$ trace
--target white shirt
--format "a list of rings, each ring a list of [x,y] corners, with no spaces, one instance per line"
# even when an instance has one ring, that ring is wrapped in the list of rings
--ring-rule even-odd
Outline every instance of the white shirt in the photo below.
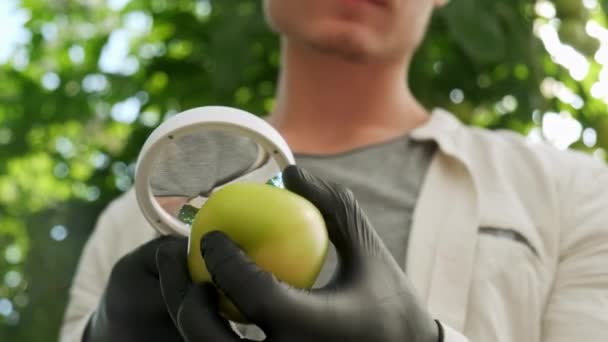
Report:
[[[431,163],[415,210],[407,255],[408,274],[418,294],[432,315],[441,322],[446,331],[445,341],[541,342],[604,341],[608,338],[608,168],[604,163],[577,152],[557,150],[547,145],[530,143],[513,132],[493,132],[463,125],[449,113],[435,109],[430,121],[411,133],[413,139],[437,141],[439,148]],[[83,252],[71,291],[71,297],[61,332],[61,341],[80,341],[86,322],[98,303],[115,262],[137,246],[153,238],[155,233],[138,208],[134,193],[130,191],[112,203],[101,215],[96,227]]]

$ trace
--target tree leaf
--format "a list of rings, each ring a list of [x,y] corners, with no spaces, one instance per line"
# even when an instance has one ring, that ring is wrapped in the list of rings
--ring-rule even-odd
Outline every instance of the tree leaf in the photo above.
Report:
[[[506,41],[504,31],[500,24],[497,15],[488,9],[485,1],[477,0],[458,0],[456,1],[451,1],[446,7],[441,10],[441,14],[447,23],[448,31],[454,38],[469,57],[479,64],[489,64],[499,62],[504,56],[506,48]]]

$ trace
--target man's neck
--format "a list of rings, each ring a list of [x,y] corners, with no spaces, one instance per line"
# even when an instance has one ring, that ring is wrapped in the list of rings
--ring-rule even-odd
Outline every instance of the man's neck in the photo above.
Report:
[[[303,47],[284,45],[282,66],[275,110],[269,115],[269,121],[284,137],[295,152],[322,153],[334,153],[373,143],[381,142],[406,133],[425,122],[429,116],[426,110],[414,99],[405,81],[406,63],[392,64],[369,64],[350,62],[341,58]]]

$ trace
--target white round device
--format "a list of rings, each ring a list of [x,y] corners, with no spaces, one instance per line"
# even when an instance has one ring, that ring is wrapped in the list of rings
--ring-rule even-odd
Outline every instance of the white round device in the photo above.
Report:
[[[212,106],[191,109],[171,117],[154,130],[145,142],[137,161],[135,177],[135,190],[138,203],[145,217],[154,228],[163,235],[174,234],[188,236],[190,227],[179,219],[176,211],[169,209],[173,203],[195,203],[197,197],[199,206],[213,192],[222,187],[235,182],[247,181],[264,182],[289,165],[295,164],[293,155],[287,144],[280,134],[264,120],[248,112],[230,107]]]

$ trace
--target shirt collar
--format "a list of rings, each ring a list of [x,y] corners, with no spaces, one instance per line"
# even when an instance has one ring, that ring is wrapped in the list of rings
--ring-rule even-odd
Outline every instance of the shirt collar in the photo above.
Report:
[[[465,126],[455,115],[444,109],[440,108],[436,108],[431,111],[431,115],[428,121],[423,125],[418,127],[412,131],[410,136],[413,140],[424,141],[434,141],[438,146],[439,151],[457,159],[466,165],[469,158],[467,151],[466,144],[461,138],[463,137],[460,133]]]
[[[418,127],[411,132],[411,137],[415,140],[433,140],[441,144],[444,141],[451,137],[454,132],[464,125],[451,113],[441,108],[436,108],[431,111],[431,115],[428,121],[423,125]]]

